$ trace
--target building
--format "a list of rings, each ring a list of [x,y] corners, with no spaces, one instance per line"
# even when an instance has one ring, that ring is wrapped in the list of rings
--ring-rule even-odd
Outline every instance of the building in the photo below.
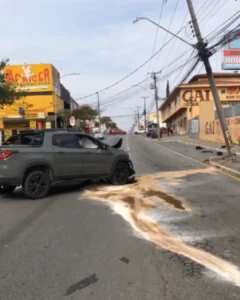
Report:
[[[183,135],[192,132],[192,130],[198,131],[198,122],[200,111],[199,106],[201,102],[213,102],[213,98],[206,74],[200,74],[195,76],[186,84],[182,84],[178,86],[171,92],[169,96],[160,107],[162,122],[166,123],[168,128],[172,126],[177,134]],[[216,84],[221,102],[224,107],[227,107],[235,104],[240,103],[240,74],[234,73],[214,73]]]
[[[150,123],[151,124],[157,124],[157,116],[155,115],[158,115],[154,112],[153,112],[149,113],[147,120],[149,126]],[[166,127],[166,124],[162,122],[161,112],[160,114],[159,112],[159,124],[160,128],[165,127]]]
[[[33,128],[32,129],[39,128],[37,129],[48,128],[61,127],[61,118],[56,115],[61,110],[63,110],[66,105],[72,105],[68,103],[65,103],[61,97],[61,92],[64,90],[60,84],[60,75],[57,69],[51,64],[24,64],[22,65],[14,65],[6,66],[3,71],[7,81],[16,86],[18,92],[24,96],[20,100],[16,100],[11,106],[5,106],[0,109],[1,129],[5,139],[13,134],[15,134],[20,130]],[[66,91],[65,96],[63,92],[63,98],[70,98]]]

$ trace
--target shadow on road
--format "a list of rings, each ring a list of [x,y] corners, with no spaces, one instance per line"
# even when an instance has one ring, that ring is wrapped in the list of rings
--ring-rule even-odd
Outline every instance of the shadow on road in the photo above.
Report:
[[[31,201],[40,201],[53,197],[71,193],[76,193],[81,191],[86,187],[92,184],[91,181],[81,181],[81,182],[61,183],[54,185],[51,189],[48,196],[43,199],[35,200],[29,199],[25,197],[23,193],[21,188],[18,188],[15,192],[10,195],[4,194],[2,194],[5,200],[14,201],[18,200],[17,201],[21,200],[26,201],[26,200]]]

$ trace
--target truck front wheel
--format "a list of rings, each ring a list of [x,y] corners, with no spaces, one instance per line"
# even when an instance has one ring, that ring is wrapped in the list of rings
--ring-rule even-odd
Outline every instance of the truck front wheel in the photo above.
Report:
[[[41,170],[38,170],[34,171],[30,171],[26,176],[23,185],[23,191],[26,197],[30,198],[31,199],[39,199],[44,198],[48,194],[51,187],[51,180],[49,175],[45,172]]]
[[[130,172],[128,163],[124,162],[118,162],[117,165],[116,165],[111,178],[110,181],[113,185],[123,185],[127,183],[129,179],[129,176]]]

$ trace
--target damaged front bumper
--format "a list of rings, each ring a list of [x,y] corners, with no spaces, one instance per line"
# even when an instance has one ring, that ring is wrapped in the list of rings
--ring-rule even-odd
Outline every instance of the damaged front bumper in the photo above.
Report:
[[[131,182],[135,180],[135,174],[136,174],[134,169],[132,161],[129,159],[128,164],[129,162],[129,182]]]

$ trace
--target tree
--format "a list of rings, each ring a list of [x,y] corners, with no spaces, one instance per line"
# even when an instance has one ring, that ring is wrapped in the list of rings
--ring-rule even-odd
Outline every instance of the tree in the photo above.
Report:
[[[16,88],[16,86],[10,83],[6,80],[6,76],[4,73],[4,69],[7,64],[8,64],[9,60],[7,59],[0,61],[0,106],[2,109],[4,105],[10,105],[14,103],[16,99],[17,100],[22,98],[26,95],[23,93],[19,93]]]
[[[112,123],[112,119],[111,118],[107,116],[103,116],[102,118],[101,116],[101,122],[102,124],[106,124],[107,128],[108,126],[108,124]]]
[[[90,120],[94,120],[96,118],[97,114],[97,110],[92,108],[91,106],[86,104],[81,106],[77,109],[72,111],[72,115],[77,119],[84,121]]]
[[[64,109],[66,110],[62,110],[58,112],[58,115],[62,117],[64,124],[64,128],[66,128],[69,123],[69,119],[72,114],[70,109]]]
[[[169,97],[170,93],[170,89],[169,80],[167,80],[166,93],[166,97]]]
[[[114,122],[110,122],[112,123],[109,123],[108,127],[111,129],[117,129],[118,128],[116,123]]]

